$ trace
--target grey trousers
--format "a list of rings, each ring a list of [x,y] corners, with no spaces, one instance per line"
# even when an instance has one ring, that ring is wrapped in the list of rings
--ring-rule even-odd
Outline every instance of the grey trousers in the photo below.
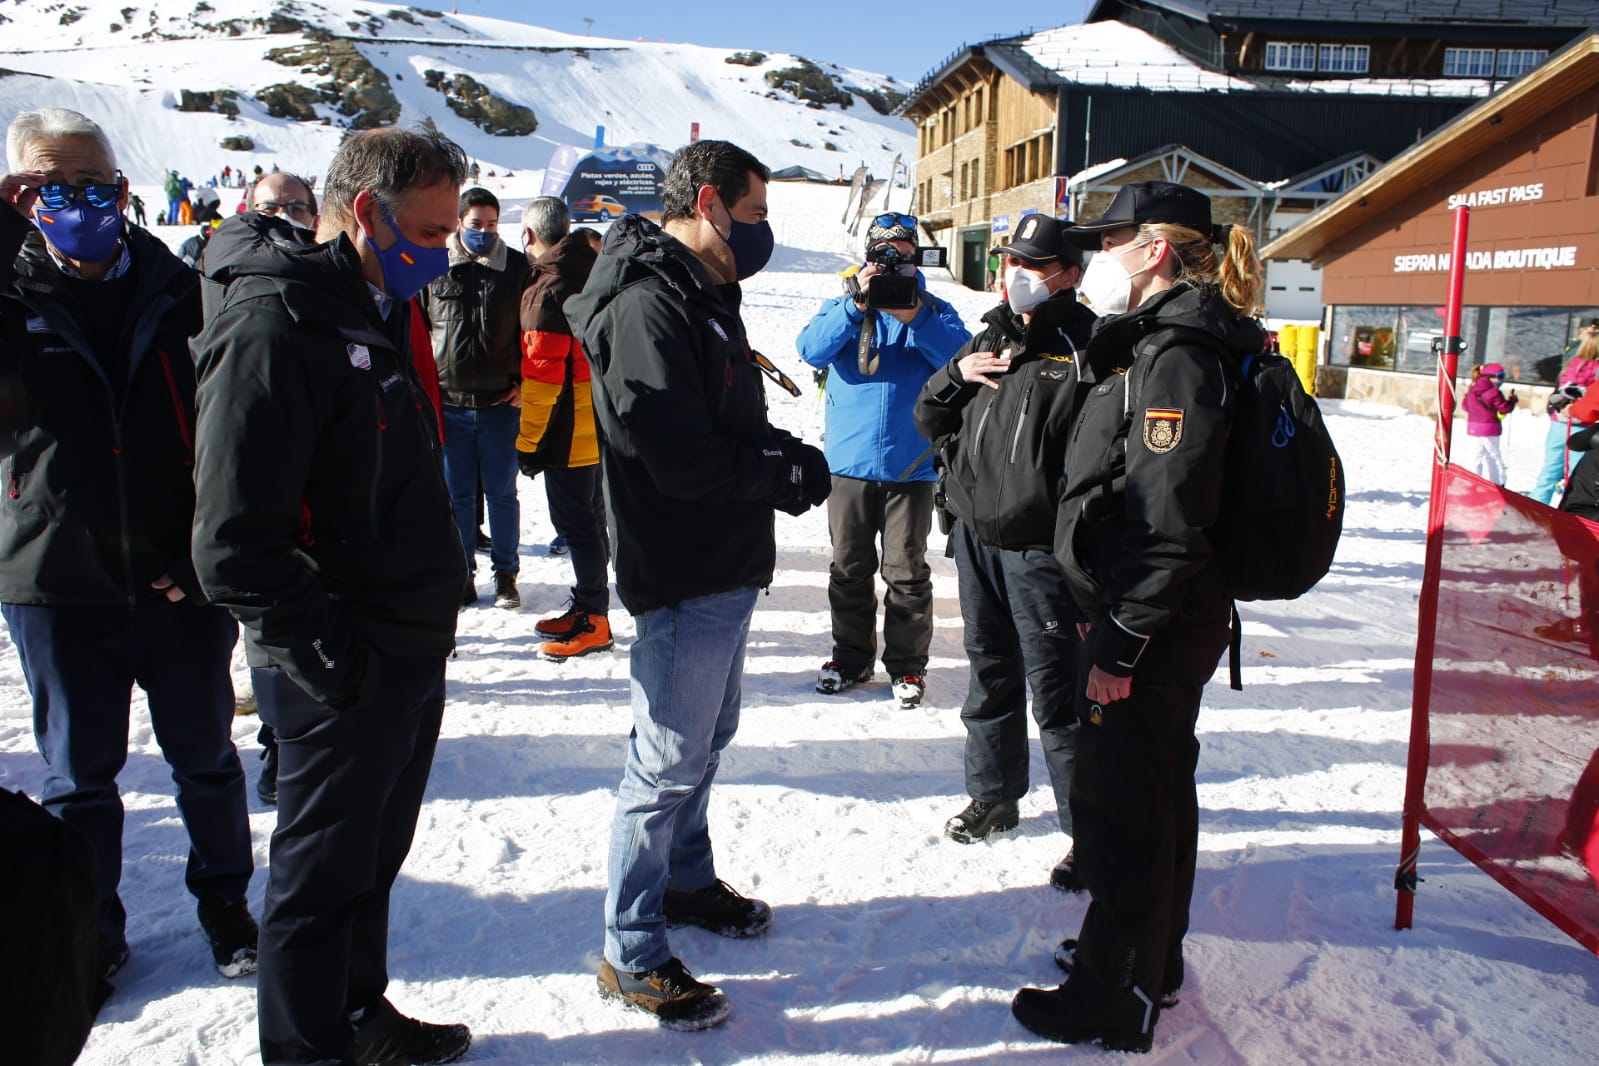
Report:
[[[882,661],[892,677],[925,673],[933,628],[931,570],[926,561],[926,545],[932,518],[934,487],[932,482],[876,482],[834,475],[828,507],[833,556],[828,578],[834,655],[846,678],[862,672],[875,661],[877,647],[876,596],[875,579],[879,570],[878,541],[882,544],[880,571],[885,583]]]

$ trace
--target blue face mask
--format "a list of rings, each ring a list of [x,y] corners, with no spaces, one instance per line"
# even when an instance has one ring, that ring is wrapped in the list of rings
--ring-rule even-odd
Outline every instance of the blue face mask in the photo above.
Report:
[[[464,229],[460,231],[463,245],[475,255],[486,256],[498,238],[494,231],[478,229]]]
[[[769,222],[745,223],[733,219],[729,210],[730,232],[724,236],[712,220],[712,227],[728,246],[734,258],[737,281],[743,281],[762,270],[769,261],[775,246],[775,238]]]
[[[392,299],[401,302],[407,301],[419,293],[433,281],[447,272],[449,267],[448,252],[445,248],[429,249],[412,242],[401,233],[387,207],[380,202],[379,206],[385,219],[395,236],[395,241],[388,249],[377,251],[386,294]]]
[[[743,281],[762,270],[770,260],[775,246],[775,237],[769,222],[743,223],[733,219],[730,235],[725,239],[735,259],[737,280]]]
[[[120,212],[115,204],[102,208],[91,206],[80,197],[61,210],[48,210],[41,206],[35,208],[35,222],[50,244],[68,259],[87,264],[97,264],[108,260],[115,251],[123,229],[123,222]]]

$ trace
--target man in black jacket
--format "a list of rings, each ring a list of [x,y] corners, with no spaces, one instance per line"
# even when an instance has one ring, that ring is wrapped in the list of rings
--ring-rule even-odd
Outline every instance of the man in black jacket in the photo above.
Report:
[[[443,402],[446,473],[469,572],[475,573],[477,485],[483,485],[490,535],[490,558],[495,577],[494,605],[508,610],[521,607],[517,585],[520,514],[517,497],[516,442],[520,428],[521,296],[531,277],[527,259],[510,248],[498,235],[499,201],[489,190],[474,187],[461,194],[458,205],[458,230],[449,239],[449,271],[422,291],[419,302],[429,326]],[[469,577],[462,604],[477,602],[475,582]]]
[[[127,758],[131,688],[136,683],[147,692],[151,727],[171,768],[190,845],[186,878],[219,971],[231,978],[255,970],[256,928],[244,901],[253,867],[242,770],[231,736],[233,698],[228,666],[237,631],[224,610],[204,604],[189,556],[189,531],[196,501],[192,481],[195,378],[186,343],[199,324],[200,302],[195,275],[155,239],[121,218],[130,194],[103,131],[77,111],[50,109],[20,114],[8,130],[9,173],[0,186],[0,375],[9,379],[13,420],[0,442],[6,493],[0,508],[0,603],[33,697],[35,734],[48,767],[41,802],[90,841],[99,866],[99,970],[109,976],[128,959],[125,912],[118,895],[122,858],[123,808],[115,781]]]
[[[961,715],[968,732],[964,769],[970,804],[946,825],[947,836],[966,844],[1018,825],[1017,801],[1028,791],[1027,692],[1029,682],[1062,832],[1071,833],[1069,798],[1076,743],[1074,664],[1077,614],[1052,553],[1057,485],[1066,446],[1066,425],[1078,380],[1074,359],[1087,342],[1095,316],[1076,300],[1075,287],[1081,275],[1082,252],[1062,240],[1059,221],[1036,213],[1022,219],[1014,241],[995,250],[1004,264],[1007,300],[983,316],[987,328],[928,381],[916,405],[916,419],[925,437],[940,444],[944,497],[956,520],[950,536],[957,566],[971,681]],[[1069,852],[1051,874],[1051,884],[1071,892],[1080,888]]]
[[[460,149],[427,124],[415,129],[385,128],[348,137],[330,166],[316,234],[254,212],[223,223],[206,256],[205,327],[192,346],[200,374],[194,554],[201,581],[211,598],[231,609],[275,667],[255,672],[263,715],[272,715],[279,742],[278,817],[262,924],[258,1019],[263,1063],[359,1066],[449,1062],[465,1053],[471,1038],[464,1026],[432,1025],[404,1017],[385,999],[389,893],[411,843],[444,710],[444,662],[451,649],[466,564],[442,472],[434,413],[411,362],[408,301],[444,270],[465,161]]]
[[[680,150],[665,181],[663,225],[629,214],[614,224],[585,289],[564,306],[590,364],[620,598],[636,619],[637,637],[630,654],[634,726],[612,830],[600,992],[655,1014],[668,1027],[698,1029],[720,1024],[731,1011],[723,994],[694,978],[673,955],[664,929],[669,922],[698,924],[730,937],[758,936],[770,926],[771,909],[762,901],[744,898],[717,877],[707,825],[709,792],[721,754],[737,729],[745,643],[758,589],[771,583],[775,564],[774,507],[796,515],[826,499],[831,476],[823,453],[768,425],[762,381],[739,314],[740,281],[764,267],[774,244],[766,218],[767,167],[726,141],[701,141]]]

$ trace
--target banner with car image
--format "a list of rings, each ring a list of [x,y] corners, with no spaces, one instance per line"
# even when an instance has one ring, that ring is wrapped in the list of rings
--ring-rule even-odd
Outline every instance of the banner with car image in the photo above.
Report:
[[[618,148],[593,149],[564,145],[555,150],[546,169],[542,194],[562,198],[569,207],[574,222],[609,222],[626,213],[636,213],[659,219],[662,211],[662,185],[672,154],[649,143]]]

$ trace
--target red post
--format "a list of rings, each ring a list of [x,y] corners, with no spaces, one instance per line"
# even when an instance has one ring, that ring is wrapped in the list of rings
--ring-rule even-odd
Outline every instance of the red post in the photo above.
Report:
[[[1428,722],[1446,494],[1444,477],[1451,451],[1455,382],[1463,340],[1461,336],[1462,306],[1469,207],[1457,207],[1450,262],[1445,328],[1438,354],[1438,418],[1435,434],[1435,459],[1432,471],[1423,584],[1418,611],[1418,634],[1413,681],[1413,702],[1402,826],[1401,861],[1394,880],[1397,895],[1395,929],[1409,929],[1412,921],[1420,842],[1420,819],[1424,809],[1424,790],[1429,754]]]

